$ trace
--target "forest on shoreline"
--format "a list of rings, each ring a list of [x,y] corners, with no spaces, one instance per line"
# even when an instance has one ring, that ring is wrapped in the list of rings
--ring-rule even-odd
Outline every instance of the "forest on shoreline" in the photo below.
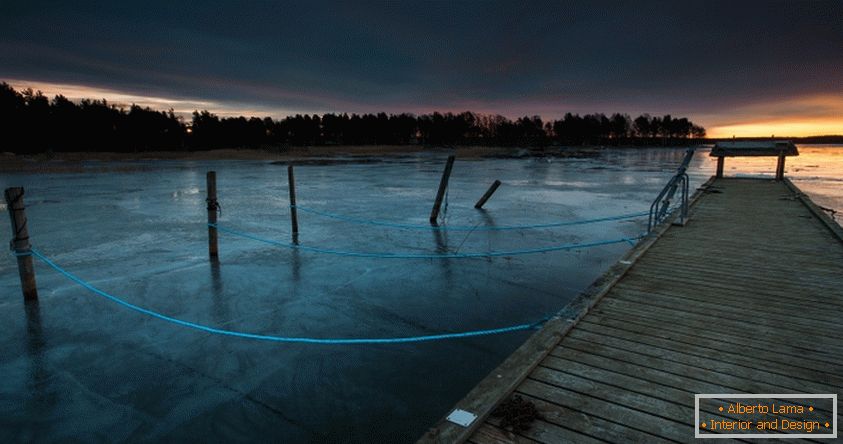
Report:
[[[171,111],[160,111],[133,105],[127,107],[111,104],[104,100],[86,99],[76,103],[61,95],[49,99],[40,92],[29,89],[18,91],[5,83],[0,83],[0,125],[4,139],[3,150],[23,154],[88,151],[131,152],[157,150],[201,150],[227,148],[258,148],[276,146],[362,145],[509,146],[656,145],[673,145],[703,142],[706,130],[684,117],[642,115],[634,118],[624,114],[566,114],[562,119],[545,121],[538,116],[526,116],[514,120],[501,116],[469,112],[414,115],[406,113],[295,115],[278,120],[270,118],[220,117],[206,111],[195,111],[189,122]]]

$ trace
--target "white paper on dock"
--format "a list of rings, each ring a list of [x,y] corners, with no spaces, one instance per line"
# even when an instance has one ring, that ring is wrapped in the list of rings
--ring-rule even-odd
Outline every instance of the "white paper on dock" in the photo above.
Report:
[[[459,425],[465,427],[469,426],[477,417],[476,415],[470,412],[464,410],[456,409],[450,413],[446,419],[449,421]]]

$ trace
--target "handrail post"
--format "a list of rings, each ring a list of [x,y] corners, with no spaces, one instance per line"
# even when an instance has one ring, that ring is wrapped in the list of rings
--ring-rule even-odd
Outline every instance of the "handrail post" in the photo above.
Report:
[[[688,203],[689,195],[689,176],[685,173],[682,180],[682,200],[680,216],[680,225],[684,226],[685,223],[688,216],[689,202]]]
[[[215,171],[208,171],[206,175],[206,184],[207,196],[206,200],[207,206],[208,230],[209,254],[212,261],[218,258],[218,232],[216,226],[219,207],[217,196],[216,175]]]
[[[12,231],[14,237],[11,243],[11,246],[17,258],[20,279],[23,296],[25,301],[34,301],[38,299],[34,267],[27,225],[27,220],[25,212],[25,205],[23,200],[24,188],[20,187],[12,187],[5,190],[5,198],[10,215]]]
[[[687,150],[683,159],[676,173],[668,182],[651,205],[649,214],[648,225],[648,232],[650,232],[666,215],[678,187],[682,185],[682,199],[680,211],[680,219],[682,224],[684,224],[688,209],[688,195],[689,179],[686,171],[694,155],[695,150],[692,148]]]

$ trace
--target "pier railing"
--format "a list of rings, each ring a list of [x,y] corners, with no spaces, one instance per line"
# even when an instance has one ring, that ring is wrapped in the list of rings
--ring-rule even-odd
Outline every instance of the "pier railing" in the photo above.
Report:
[[[694,148],[689,148],[686,152],[684,157],[676,173],[668,182],[650,206],[648,225],[648,233],[668,216],[670,208],[677,191],[681,189],[679,213],[679,219],[678,223],[684,225],[688,215],[689,183],[689,178],[686,171],[694,154]]]

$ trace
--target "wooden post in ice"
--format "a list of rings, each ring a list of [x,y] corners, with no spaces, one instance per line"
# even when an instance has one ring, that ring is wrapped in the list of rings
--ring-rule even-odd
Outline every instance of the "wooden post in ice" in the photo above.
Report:
[[[448,185],[449,177],[451,173],[455,158],[452,154],[448,158],[440,183],[434,204],[430,217],[430,221],[431,225],[436,225],[442,202]]]
[[[218,259],[218,232],[216,227],[217,221],[217,217],[219,206],[217,199],[216,174],[215,171],[209,171],[206,176],[207,182],[207,196],[206,200],[207,204],[208,229],[209,249],[209,255],[212,260]]]
[[[292,234],[294,242],[297,241],[298,230],[298,226],[296,205],[296,201],[295,182],[293,165],[288,165],[288,174],[289,194],[291,217],[291,224]]]
[[[481,198],[477,202],[474,207],[477,209],[482,209],[483,206],[501,184],[500,180],[495,180],[493,183]]]
[[[32,301],[37,300],[37,289],[32,255],[27,226],[27,220],[25,212],[25,207],[23,199],[24,191],[23,187],[12,187],[5,190],[5,198],[8,210],[10,214],[12,231],[13,235],[12,246],[17,258],[22,291],[25,301]]]

